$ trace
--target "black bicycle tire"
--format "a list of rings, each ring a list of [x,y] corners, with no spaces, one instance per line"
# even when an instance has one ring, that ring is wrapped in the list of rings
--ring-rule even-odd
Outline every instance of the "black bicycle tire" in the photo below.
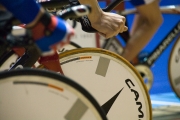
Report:
[[[98,103],[94,98],[88,91],[78,84],[69,78],[66,77],[54,72],[40,69],[35,69],[25,68],[23,69],[19,69],[8,71],[6,71],[0,72],[0,81],[4,79],[5,78],[11,77],[13,76],[17,76],[32,75],[41,76],[45,77],[44,76],[49,78],[53,78],[55,80],[60,81],[64,83],[69,85],[74,88],[78,91],[92,103],[92,104],[99,113],[99,114],[102,119],[103,120],[107,120],[107,118],[105,114],[104,113],[104,112]]]

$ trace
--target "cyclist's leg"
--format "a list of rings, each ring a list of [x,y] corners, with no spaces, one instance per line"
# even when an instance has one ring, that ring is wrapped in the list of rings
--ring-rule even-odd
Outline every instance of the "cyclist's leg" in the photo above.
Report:
[[[159,27],[162,22],[162,16],[159,7],[159,1],[157,0],[154,1],[148,4],[138,6],[137,9],[139,14],[137,15],[136,16],[134,20],[133,27],[132,27],[130,40],[128,40],[128,42],[126,46],[122,55],[125,58],[129,61],[133,60],[136,56],[144,47],[149,41],[152,38],[156,31]]]

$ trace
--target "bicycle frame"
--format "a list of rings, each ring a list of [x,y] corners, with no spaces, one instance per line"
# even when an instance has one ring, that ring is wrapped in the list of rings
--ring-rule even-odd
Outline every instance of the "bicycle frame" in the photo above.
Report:
[[[147,58],[145,58],[144,64],[148,65],[150,68],[153,64],[159,57],[163,52],[170,44],[174,39],[180,35],[180,20],[173,28],[165,37],[157,46],[150,54]]]

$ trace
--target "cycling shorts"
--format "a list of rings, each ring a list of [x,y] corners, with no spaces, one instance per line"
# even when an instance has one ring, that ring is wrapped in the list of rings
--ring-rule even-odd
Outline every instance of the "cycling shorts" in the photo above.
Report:
[[[154,1],[155,0],[129,0],[134,6],[138,6],[146,4],[148,4]]]

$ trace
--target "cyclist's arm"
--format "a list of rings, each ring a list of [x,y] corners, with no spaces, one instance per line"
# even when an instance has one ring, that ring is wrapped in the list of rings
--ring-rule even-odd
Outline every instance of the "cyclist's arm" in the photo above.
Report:
[[[103,35],[107,38],[108,38],[112,37],[116,35],[120,32],[123,32],[127,30],[128,29],[125,25],[125,17],[123,16],[118,15],[118,14],[106,12],[103,12],[99,6],[98,1],[96,0],[80,0],[78,1],[82,4],[87,4],[91,6],[92,7],[92,11],[88,16],[88,17],[90,20],[93,28],[95,28],[97,30]]]
[[[70,36],[74,34],[74,32],[72,28],[63,20],[54,16],[52,16],[43,9],[40,5],[35,2],[35,0],[0,0],[0,3],[18,19],[23,23],[27,25],[26,26],[27,28],[28,26],[32,33],[32,37],[36,44],[39,48],[43,56],[44,55],[50,55],[56,52],[54,49],[55,49],[60,46],[60,47],[67,43],[69,43]]]
[[[129,39],[127,44],[122,55],[125,58],[129,61],[132,61],[140,51],[144,48],[154,35],[160,26],[163,20],[162,17],[159,7],[159,2],[160,1],[156,0],[154,2],[144,5],[138,6],[137,9],[139,13],[135,17],[131,31],[131,35],[130,39]]]
[[[34,1],[36,0],[14,0],[16,1],[12,0],[0,0],[1,4],[9,11],[18,19],[23,23],[27,24],[27,26],[32,26],[37,22],[44,12],[44,9],[39,5]]]

